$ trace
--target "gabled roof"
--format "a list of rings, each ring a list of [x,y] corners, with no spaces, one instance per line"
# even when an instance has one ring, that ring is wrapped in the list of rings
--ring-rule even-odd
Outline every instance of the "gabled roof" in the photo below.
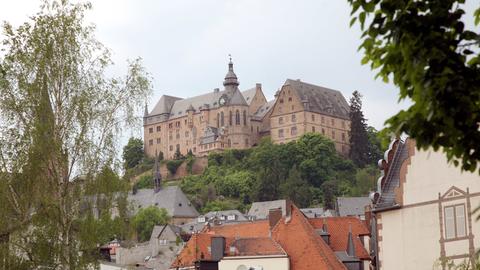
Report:
[[[150,116],[162,114],[170,114],[170,112],[173,106],[176,101],[182,100],[182,98],[171,96],[166,95],[162,95],[162,96],[153,109],[148,115]]]
[[[234,223],[243,222],[247,221],[246,217],[238,210],[225,210],[223,211],[212,211],[200,216],[193,221],[185,224],[181,226],[182,230],[189,233],[197,232],[202,230],[206,225],[206,223],[214,219],[220,220],[223,224],[228,223]],[[221,218],[222,216],[226,217],[234,214],[236,216],[235,220],[229,220],[226,218],[222,221]],[[199,219],[203,217],[205,218],[205,222],[199,222]]]
[[[336,256],[332,250],[315,231],[307,219],[299,209],[291,205],[291,217],[283,217],[275,226],[272,231],[272,238],[282,246],[289,256],[292,270],[329,269],[334,270],[338,269],[347,270],[345,266]]]
[[[249,89],[241,92],[247,104],[250,105],[256,93],[256,87]]]
[[[156,192],[152,189],[140,189],[134,194],[131,192],[129,193],[127,198],[129,202],[133,205],[133,212],[135,213],[139,211],[139,209],[144,208],[150,206],[155,206],[159,208],[165,208],[170,216],[175,217],[197,217],[198,213],[186,196],[178,186],[169,186],[161,189],[160,191]]]
[[[370,258],[369,254],[360,240],[359,236],[370,235],[370,233],[366,225],[363,221],[356,217],[327,217],[323,218],[319,218],[309,219],[309,223],[316,229],[321,229],[325,222],[327,226],[327,231],[330,235],[330,247],[336,252],[347,251],[348,235],[349,231],[351,227],[355,251],[355,253],[358,258],[366,260],[369,260]]]
[[[286,212],[286,200],[273,200],[275,201],[254,202],[249,210],[247,215],[251,217],[255,217],[255,219],[267,219],[269,214],[269,210],[272,209],[276,209],[281,208],[282,210],[282,215],[284,216]]]
[[[372,200],[368,197],[337,197],[336,203],[338,215],[341,216],[356,216],[365,215],[365,206],[370,205]]]
[[[228,102],[228,105],[237,105],[246,106],[248,105],[244,98],[242,94],[238,88],[235,88],[231,94],[231,96]]]
[[[305,101],[309,106],[305,109],[308,111],[316,112],[341,118],[348,120],[349,118],[349,106],[343,95],[340,91],[327,88],[307,83],[297,80],[287,79],[284,85],[290,85],[294,92],[302,103]]]
[[[256,119],[260,120],[262,119],[272,110],[276,100],[272,100],[268,102],[259,107],[258,109],[253,116]]]
[[[268,237],[269,231],[269,225],[268,221],[256,221],[258,222],[253,222],[234,224],[227,224],[219,226],[206,227],[202,232],[193,234],[190,239],[172,264],[171,268],[177,267],[192,266],[194,265],[195,261],[202,259],[207,260],[211,259],[211,255],[208,249],[210,245],[212,236],[221,236],[225,237],[227,250],[236,239],[243,238],[257,238]]]

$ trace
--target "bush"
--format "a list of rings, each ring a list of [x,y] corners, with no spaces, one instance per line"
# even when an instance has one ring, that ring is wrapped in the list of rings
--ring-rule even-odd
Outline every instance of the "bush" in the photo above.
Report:
[[[153,206],[149,206],[149,207],[141,209],[135,216],[133,219],[133,224],[137,233],[138,239],[141,242],[147,241],[150,237],[153,229],[155,225],[161,225],[169,223],[170,218],[167,213],[166,209]]]
[[[167,168],[171,175],[174,175],[176,172],[178,168],[183,162],[183,160],[168,160],[166,164]]]

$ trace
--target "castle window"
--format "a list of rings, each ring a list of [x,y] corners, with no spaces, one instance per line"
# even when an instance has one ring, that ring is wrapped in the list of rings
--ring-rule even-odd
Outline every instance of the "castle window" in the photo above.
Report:
[[[313,125],[312,130],[312,132],[315,132],[315,127]]]
[[[169,148],[170,151],[173,151],[173,145],[170,145]]]
[[[283,124],[283,117],[279,117],[279,121],[278,122],[279,124]]]
[[[180,145],[178,143],[176,146],[176,150],[180,151]]]
[[[228,139],[228,147],[231,147],[231,139]]]
[[[150,138],[149,143],[150,146],[153,145],[153,139],[151,139]]]
[[[240,125],[240,113],[237,109],[235,115],[235,121],[236,125]]]
[[[335,124],[335,119],[332,118],[331,121],[331,125],[334,126]]]
[[[322,134],[325,135],[325,129],[322,128]]]
[[[224,114],[222,111],[220,114],[220,126],[223,127],[224,125]]]
[[[173,128],[173,123],[169,123],[169,128]]]
[[[283,109],[282,110],[282,106],[279,106],[278,108],[278,112],[281,113],[282,113]]]
[[[161,126],[157,126],[156,129],[157,132],[160,132],[161,130]]]
[[[332,130],[332,139],[335,139],[335,131]]]
[[[185,125],[187,125],[187,119],[185,119],[184,122]]]
[[[279,129],[278,132],[278,136],[279,138],[283,138],[284,136],[284,130],[283,129]]]
[[[243,113],[243,123],[246,127],[247,123],[247,117],[246,110],[244,110]]]
[[[289,97],[288,100],[290,103],[292,101],[292,97]]]
[[[291,117],[291,121],[294,122],[296,122],[296,116],[294,113]]]
[[[311,116],[311,120],[314,121],[315,121],[315,115],[313,113]]]
[[[233,124],[233,114],[231,110],[229,113],[229,125],[232,126]]]
[[[180,127],[180,121],[177,121],[175,124],[176,127]]]
[[[297,133],[297,128],[296,127],[292,127],[291,130],[291,135],[296,135]]]
[[[345,141],[346,138],[345,133],[342,133],[342,141]]]
[[[149,128],[149,133],[153,133],[153,128]]]
[[[324,124],[325,122],[325,120],[324,116],[321,116],[321,123]]]
[[[450,239],[462,237],[466,236],[466,228],[465,207],[464,203],[459,205],[449,206],[444,208],[445,230],[445,238]]]
[[[189,132],[187,131],[185,131],[185,137],[189,137]]]
[[[161,142],[161,138],[157,138],[157,144],[160,144]]]
[[[283,104],[285,102],[283,101],[285,100],[281,99],[279,100],[280,104]]]

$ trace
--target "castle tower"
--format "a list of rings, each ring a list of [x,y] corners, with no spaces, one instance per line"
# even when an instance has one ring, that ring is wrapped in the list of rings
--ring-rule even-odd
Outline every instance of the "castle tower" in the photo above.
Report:
[[[232,91],[238,88],[239,84],[238,79],[233,69],[233,64],[231,56],[230,59],[228,66],[228,71],[225,77],[223,84],[225,88],[225,90],[230,91]]]

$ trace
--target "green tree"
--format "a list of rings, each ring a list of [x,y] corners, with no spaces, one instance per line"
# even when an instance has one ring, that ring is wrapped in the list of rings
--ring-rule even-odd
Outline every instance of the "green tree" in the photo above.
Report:
[[[280,190],[283,198],[288,198],[292,200],[298,207],[306,207],[310,206],[312,201],[313,195],[308,184],[308,182],[302,179],[300,173],[295,166],[290,172],[288,177],[285,182],[280,185]]]
[[[144,157],[143,141],[141,139],[137,138],[131,137],[128,142],[126,146],[124,146],[123,151],[124,168],[127,169],[132,168],[139,164],[142,160]]]
[[[383,154],[385,150],[387,149],[382,147],[381,139],[379,135],[377,130],[373,127],[369,126],[368,128],[367,126],[368,146],[368,163],[366,164],[375,165],[378,161],[379,159],[383,158]]]
[[[153,206],[149,206],[149,207],[141,209],[135,216],[133,219],[133,225],[137,233],[138,240],[141,242],[147,241],[150,237],[153,229],[155,225],[163,225],[169,222],[170,218],[166,209]]]
[[[335,207],[335,199],[337,194],[338,188],[338,187],[337,183],[331,180],[327,181],[322,184],[321,188],[323,195],[323,204],[324,208],[329,209],[334,209]]]
[[[348,0],[352,7],[352,24],[358,20],[363,31],[361,48],[364,52],[363,64],[369,63],[372,69],[378,70],[377,76],[386,81],[392,79],[394,84],[400,88],[400,100],[409,99],[413,104],[407,109],[401,111],[386,121],[389,130],[398,135],[405,133],[416,139],[417,147],[423,148],[432,147],[436,150],[442,148],[448,159],[465,170],[475,171],[480,157],[480,135],[478,131],[480,120],[480,59],[479,55],[480,35],[476,32],[466,29],[464,21],[464,0],[447,0],[437,1],[421,0],[417,1],[403,0]],[[480,21],[480,8],[474,14],[476,26]]]
[[[101,183],[111,181],[98,176],[111,174],[104,168],[118,165],[111,162],[115,159],[117,134],[126,126],[130,127],[137,122],[134,112],[139,110],[150,90],[150,83],[139,59],[129,63],[127,75],[123,78],[108,78],[104,72],[111,65],[110,52],[94,38],[92,26],[86,26],[84,21],[85,11],[91,8],[91,4],[71,4],[66,1],[45,1],[40,12],[16,29],[6,22],[3,26],[4,38],[2,42],[3,55],[0,59],[0,190],[0,235],[9,235],[8,249],[0,260],[5,263],[7,269],[83,269],[97,260],[91,256],[104,239],[97,237],[88,242],[82,233],[83,213],[92,210],[89,204],[79,203],[88,195],[86,187],[97,181]],[[113,193],[113,189],[104,189],[104,196]]]
[[[353,162],[358,166],[362,167],[369,163],[369,140],[367,132],[367,125],[362,110],[362,95],[358,91],[354,91],[350,100],[350,118],[351,122],[350,139],[350,157]]]

